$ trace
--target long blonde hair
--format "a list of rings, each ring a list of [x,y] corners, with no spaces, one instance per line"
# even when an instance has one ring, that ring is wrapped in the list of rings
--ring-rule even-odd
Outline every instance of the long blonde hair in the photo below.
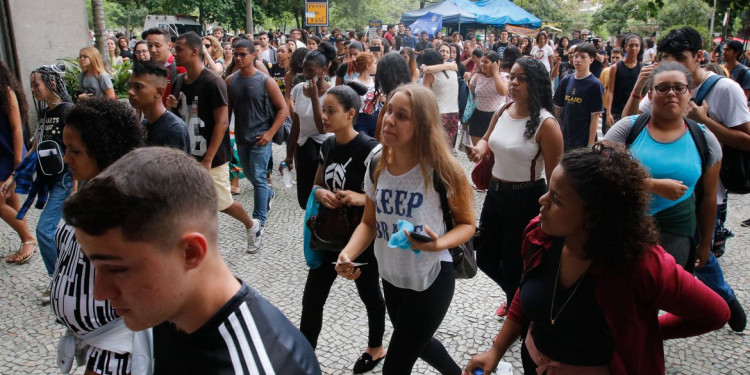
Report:
[[[211,57],[215,63],[218,59],[223,57],[223,49],[221,45],[215,37],[211,35],[207,35],[203,37],[203,40],[207,40],[210,42],[211,46]]]
[[[404,93],[410,98],[412,114],[415,124],[415,133],[413,137],[414,147],[425,184],[425,190],[433,183],[428,173],[428,167],[432,167],[444,185],[448,194],[456,199],[457,209],[473,208],[473,194],[468,182],[467,176],[453,155],[447,142],[448,137],[442,125],[438,104],[433,92],[429,89],[414,83],[399,85],[389,96],[388,103],[396,93]],[[374,172],[374,186],[377,185],[377,181],[380,174],[393,157],[393,149],[383,143],[381,159]],[[383,110],[388,110],[389,102]]]
[[[90,74],[98,76],[106,72],[101,56],[98,50],[94,47],[85,47],[80,50],[81,52],[85,52],[89,59],[89,65],[84,74]]]

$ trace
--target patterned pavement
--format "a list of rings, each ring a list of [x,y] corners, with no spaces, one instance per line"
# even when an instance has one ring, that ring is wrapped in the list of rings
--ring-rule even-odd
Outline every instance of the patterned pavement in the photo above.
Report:
[[[302,228],[304,212],[297,206],[295,188],[285,188],[276,170],[273,175],[276,198],[268,220],[261,251],[252,256],[242,250],[245,241],[243,225],[226,215],[220,215],[220,246],[222,254],[231,269],[283,311],[293,323],[299,324],[306,269],[302,252]],[[55,364],[57,342],[64,329],[54,321],[49,306],[41,306],[38,300],[47,283],[41,256],[37,254],[25,265],[17,266],[0,263],[0,374],[58,374]],[[473,279],[456,281],[456,290],[451,307],[437,334],[455,360],[463,366],[473,354],[487,349],[502,323],[494,318],[494,311],[504,297],[501,289],[481,273]],[[340,277],[332,288],[325,310],[324,323],[317,352],[324,374],[350,374],[354,362],[366,346],[367,326],[366,314],[353,283]],[[699,337],[666,341],[665,346],[667,374],[750,374],[750,338],[733,333],[726,327]],[[731,196],[727,225],[736,235],[728,241],[727,252],[720,260],[728,281],[746,307],[750,307],[750,269],[746,265],[750,255],[750,228],[740,227],[739,222],[750,217],[750,196]],[[4,223],[0,223],[0,255],[5,256],[18,248],[19,242],[13,231]],[[244,179],[241,183],[242,193],[237,198],[249,212],[252,208],[252,186]],[[516,374],[520,374],[520,344],[515,344],[503,359],[513,364]],[[418,361],[413,374],[437,374],[422,361]],[[478,192],[475,196],[475,207],[478,216],[485,195]],[[284,149],[274,144],[274,159],[278,162],[283,159]],[[28,221],[33,229],[38,217],[38,210],[31,209]],[[387,320],[384,342],[386,346],[392,329]],[[465,156],[458,156],[468,173],[471,167]],[[382,364],[373,373],[379,375]],[[84,373],[79,367],[75,374]]]

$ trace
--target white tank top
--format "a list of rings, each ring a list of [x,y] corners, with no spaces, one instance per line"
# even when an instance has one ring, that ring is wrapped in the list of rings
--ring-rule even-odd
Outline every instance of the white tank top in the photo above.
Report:
[[[437,100],[440,112],[440,114],[453,113],[459,113],[458,102],[458,88],[457,73],[452,70],[444,70],[444,71],[433,73],[434,79],[432,86],[432,90]]]
[[[540,114],[540,125],[529,140],[524,137],[526,123],[530,117],[519,119],[512,118],[507,110],[503,112],[489,138],[489,147],[494,154],[495,161],[492,171],[493,177],[504,181],[517,182],[536,181],[544,176],[545,167],[540,148],[535,139],[541,125],[547,118],[554,118],[553,114],[542,108]]]

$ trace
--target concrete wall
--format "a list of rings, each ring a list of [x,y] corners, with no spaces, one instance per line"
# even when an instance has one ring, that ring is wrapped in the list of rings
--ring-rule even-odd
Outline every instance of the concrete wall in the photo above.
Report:
[[[12,30],[18,61],[17,61],[24,89],[27,95],[31,128],[36,129],[36,112],[34,112],[29,79],[31,71],[42,65],[52,64],[59,58],[77,57],[79,50],[87,45],[88,39],[88,30],[85,0],[8,0],[9,9],[13,30]]]

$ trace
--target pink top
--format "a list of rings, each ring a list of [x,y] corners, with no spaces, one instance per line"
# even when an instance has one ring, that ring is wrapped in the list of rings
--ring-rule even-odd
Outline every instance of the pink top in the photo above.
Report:
[[[470,84],[475,86],[474,93],[474,98],[476,105],[476,109],[483,112],[494,112],[500,108],[504,104],[510,100],[510,98],[506,96],[502,96],[497,93],[493,77],[488,77],[481,73],[476,73],[471,79]],[[507,73],[501,72],[501,79],[507,80]]]

